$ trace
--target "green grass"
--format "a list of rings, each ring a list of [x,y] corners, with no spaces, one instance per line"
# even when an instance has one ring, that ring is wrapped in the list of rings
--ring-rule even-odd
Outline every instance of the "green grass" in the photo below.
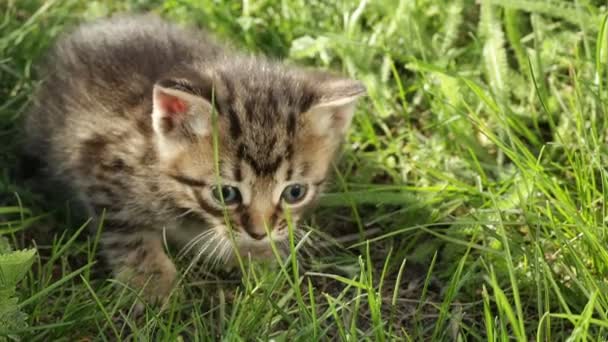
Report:
[[[173,0],[83,1],[2,0],[0,12],[0,232],[15,248],[37,247],[35,264],[17,289],[18,308],[27,315],[27,325],[9,334],[27,341],[135,338],[161,340],[314,340],[323,338],[345,340],[540,340],[608,340],[608,234],[607,221],[608,57],[607,3],[599,0],[400,0],[348,1],[269,0],[249,1]],[[95,256],[96,239],[80,229],[86,221],[63,202],[50,203],[15,179],[20,120],[37,80],[33,66],[59,33],[72,24],[116,11],[152,10],[178,22],[200,25],[244,48],[301,64],[336,69],[364,81],[370,93],[360,106],[330,192],[309,221],[318,249],[311,258],[289,258],[278,266],[245,265],[243,275],[210,275],[184,283],[166,311],[150,307],[140,319],[130,314],[135,293],[107,279]],[[0,302],[0,326],[5,317]]]

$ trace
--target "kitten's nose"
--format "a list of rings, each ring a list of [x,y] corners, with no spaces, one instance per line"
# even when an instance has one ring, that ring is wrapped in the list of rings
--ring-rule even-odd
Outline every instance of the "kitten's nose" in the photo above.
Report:
[[[264,220],[259,217],[254,216],[244,215],[241,219],[241,223],[244,231],[255,240],[261,240],[267,236],[266,231],[264,223]],[[271,230],[273,228],[268,228]]]
[[[255,232],[251,231],[247,231],[247,232],[250,236],[256,240],[261,240],[267,235],[264,231],[264,233],[259,233],[259,234]]]
[[[271,221],[275,221],[270,219],[271,213],[263,213],[251,211],[241,217],[241,222],[243,230],[251,237],[256,240],[260,240],[264,239],[267,235],[266,228],[267,226],[269,231],[272,231],[274,222],[268,222]]]

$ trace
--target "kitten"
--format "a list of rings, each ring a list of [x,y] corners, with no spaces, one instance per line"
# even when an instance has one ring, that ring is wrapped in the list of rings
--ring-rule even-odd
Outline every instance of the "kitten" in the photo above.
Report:
[[[255,258],[271,256],[270,240],[280,243],[288,236],[286,212],[295,225],[306,209],[311,207],[322,190],[330,165],[351,122],[356,100],[366,92],[361,82],[321,72],[289,67],[261,57],[251,57],[222,46],[202,32],[173,25],[153,16],[121,16],[85,24],[59,39],[43,68],[45,78],[35,97],[34,103],[26,119],[28,153],[42,157],[50,174],[66,184],[76,192],[93,217],[103,221],[102,242],[103,253],[117,278],[141,289],[148,300],[165,300],[176,280],[176,268],[164,250],[164,237],[197,257],[228,263],[238,254]]]

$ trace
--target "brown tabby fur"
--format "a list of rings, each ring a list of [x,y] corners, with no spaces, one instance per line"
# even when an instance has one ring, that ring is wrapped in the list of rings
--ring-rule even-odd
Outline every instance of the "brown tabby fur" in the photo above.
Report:
[[[234,256],[233,245],[242,256],[265,257],[270,255],[270,239],[281,243],[287,236],[285,208],[289,208],[290,216],[296,224],[305,210],[311,207],[322,188],[331,162],[350,123],[356,99],[366,91],[359,82],[324,73],[290,67],[259,57],[248,56],[223,47],[202,32],[178,27],[152,16],[120,16],[82,25],[59,40],[42,69],[44,78],[26,122],[29,152],[43,158],[50,174],[71,187],[97,220],[105,212],[102,236],[103,251],[116,276],[138,288],[144,287],[148,300],[166,299],[176,279],[176,268],[164,250],[163,235],[191,255],[194,261],[203,258],[219,263],[231,263]],[[243,200],[236,205],[222,206],[213,196],[211,188],[219,183],[239,187]],[[280,197],[285,186],[294,182],[307,186],[308,191],[301,203],[288,207]],[[220,153],[216,164],[214,156],[214,140]]]

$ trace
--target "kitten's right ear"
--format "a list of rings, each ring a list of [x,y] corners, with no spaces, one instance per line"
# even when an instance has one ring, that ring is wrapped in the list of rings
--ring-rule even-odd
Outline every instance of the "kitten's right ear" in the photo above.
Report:
[[[341,136],[345,134],[351,123],[354,112],[357,99],[366,94],[366,88],[361,82],[349,79],[331,79],[317,85],[317,90],[320,94],[319,98],[308,111],[307,115],[314,130],[318,135],[337,134]]]
[[[152,118],[154,131],[161,136],[170,137],[177,137],[181,134],[203,136],[209,134],[211,129],[211,118],[212,108],[211,103],[199,94],[186,81],[166,80],[155,83],[153,90],[153,107]]]

